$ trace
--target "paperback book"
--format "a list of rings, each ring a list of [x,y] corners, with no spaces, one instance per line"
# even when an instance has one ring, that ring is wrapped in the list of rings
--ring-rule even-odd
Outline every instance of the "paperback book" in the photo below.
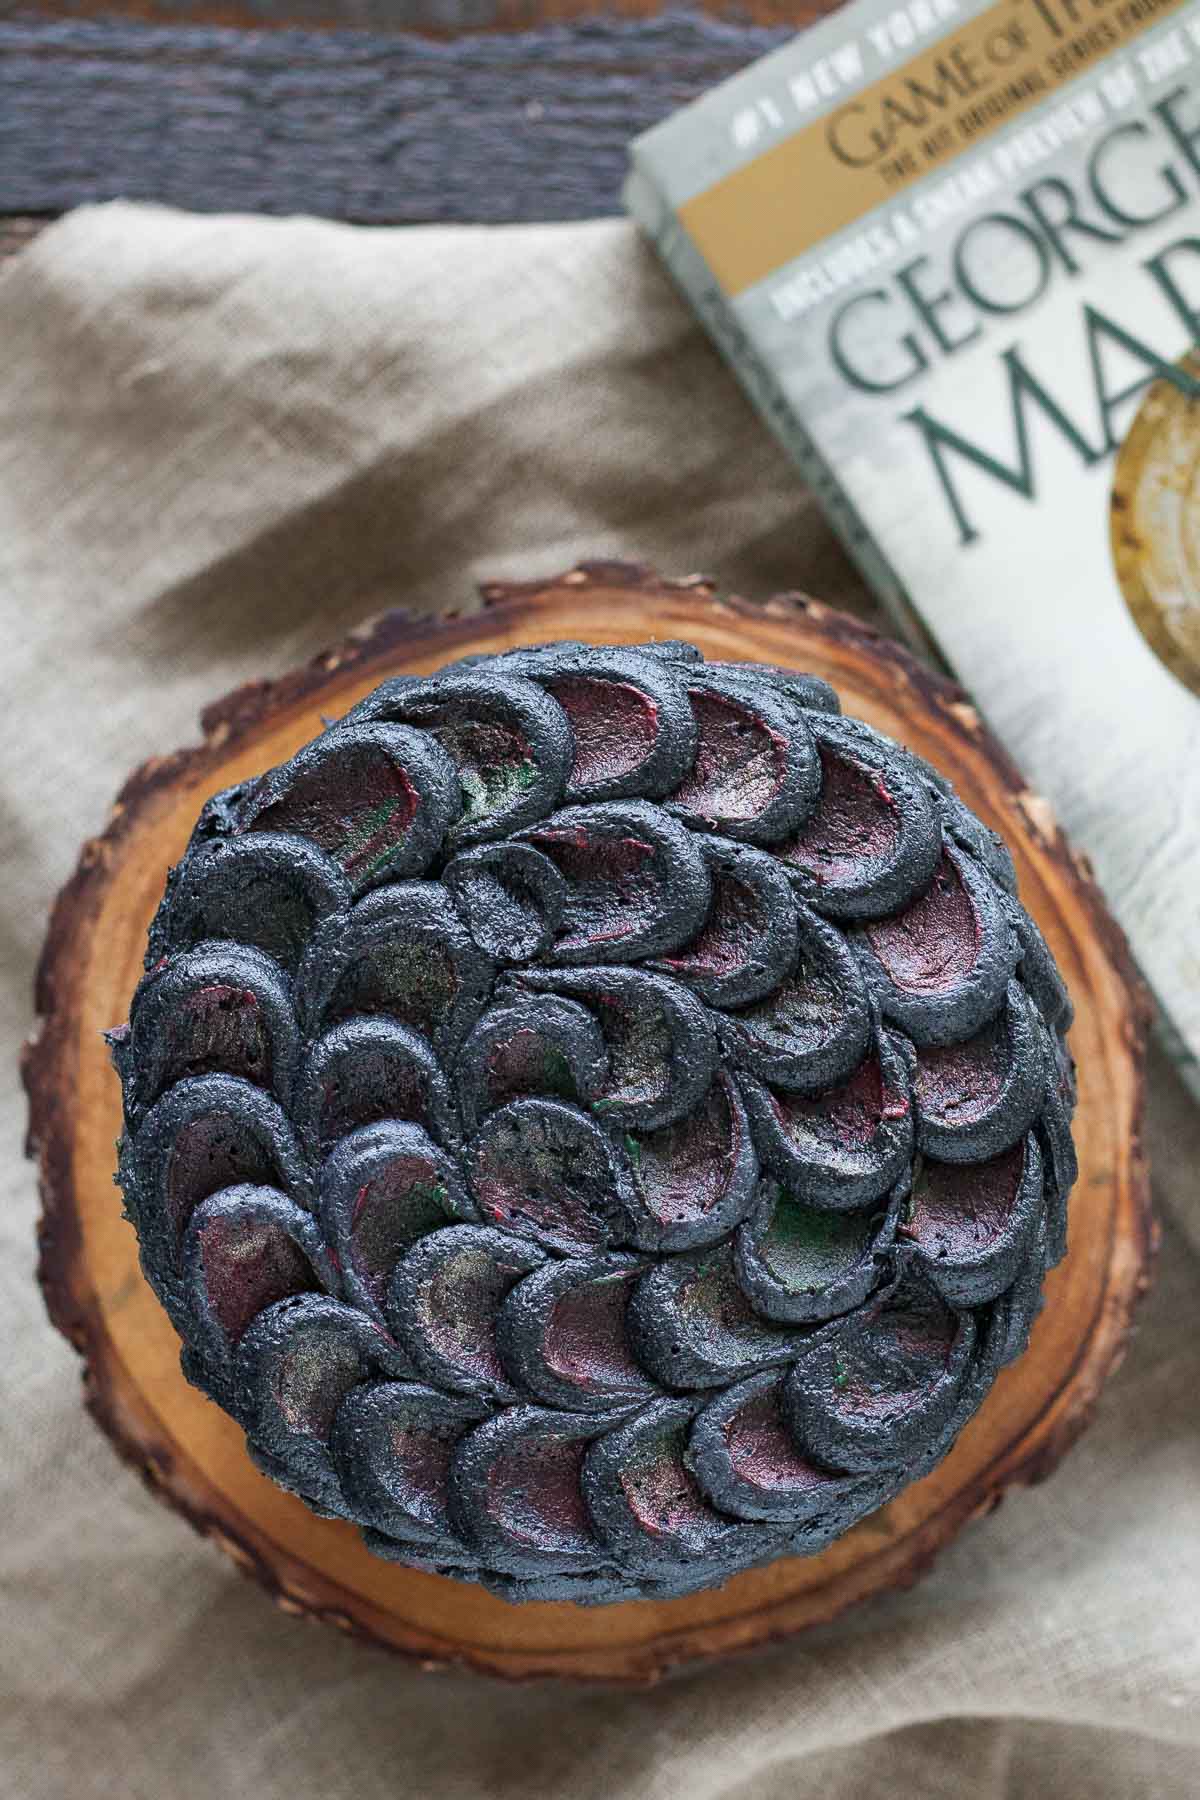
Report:
[[[1200,2],[1155,0],[857,0],[635,141],[626,201],[824,505],[846,544],[902,627],[929,635],[1095,869],[1195,1077],[1200,1047]]]

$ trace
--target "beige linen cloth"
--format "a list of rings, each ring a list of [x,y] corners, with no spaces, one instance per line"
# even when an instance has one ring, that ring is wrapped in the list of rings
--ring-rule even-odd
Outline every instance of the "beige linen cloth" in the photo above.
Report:
[[[477,578],[548,573],[585,554],[633,553],[677,574],[699,568],[751,594],[799,584],[847,605],[869,604],[792,471],[632,229],[619,221],[545,228],[365,230],[301,221],[202,218],[119,205],[80,212],[46,233],[0,277],[0,595],[5,609],[1,865],[4,1040],[10,1062],[29,1021],[29,984],[49,900],[131,764],[194,738],[197,708],[240,680],[285,669],[393,600],[433,608],[469,601]],[[1150,1133],[1165,1239],[1158,1282],[1094,1425],[1053,1480],[964,1532],[924,1583],[781,1650],[682,1676],[650,1694],[504,1686],[461,1675],[433,1677],[276,1614],[263,1595],[142,1490],[80,1410],[76,1358],[47,1325],[33,1281],[34,1183],[18,1157],[22,1104],[7,1099],[10,1180],[0,1264],[0,1794],[7,1800],[351,1800],[562,1796],[564,1800],[898,1800],[1104,1800],[1200,1796],[1200,1119],[1161,1060],[1153,1065]]]

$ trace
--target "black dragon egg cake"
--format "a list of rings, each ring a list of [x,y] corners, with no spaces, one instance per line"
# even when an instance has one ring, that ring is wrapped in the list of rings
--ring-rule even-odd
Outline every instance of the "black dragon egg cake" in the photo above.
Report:
[[[209,800],[159,906],[128,1024],[109,1035],[125,1101],[119,1177],[147,1276],[179,1333],[186,1376],[239,1422],[258,1467],[321,1514],[353,1522],[380,1556],[484,1585],[509,1599],[601,1602],[684,1594],[780,1556],[816,1553],[937,1463],[1027,1339],[1047,1270],[1063,1254],[1074,1161],[1068,997],[1041,935],[1019,902],[1010,854],[926,762],[842,711],[829,685],[783,668],[706,661],[685,642],[615,648],[561,643],[453,663],[432,676],[392,678],[283,765]]]

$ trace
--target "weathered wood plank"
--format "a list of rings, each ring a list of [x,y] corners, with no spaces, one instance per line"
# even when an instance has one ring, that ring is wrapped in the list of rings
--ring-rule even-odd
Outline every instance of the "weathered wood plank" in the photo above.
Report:
[[[122,18],[167,26],[189,24],[226,25],[255,30],[276,27],[343,29],[388,34],[407,30],[446,38],[483,31],[526,31],[552,21],[580,21],[590,18],[633,19],[657,16],[669,9],[661,0],[0,0],[0,17],[20,16],[51,20]],[[795,30],[832,8],[840,0],[691,0],[691,10],[738,24],[774,25]]]
[[[416,35],[149,25],[123,21],[0,19],[0,212],[46,212],[121,195],[209,210],[298,211],[364,222],[459,220],[489,222],[594,216],[617,209],[630,137],[783,40],[787,30],[720,21],[692,13],[640,20],[595,19],[442,41]]]

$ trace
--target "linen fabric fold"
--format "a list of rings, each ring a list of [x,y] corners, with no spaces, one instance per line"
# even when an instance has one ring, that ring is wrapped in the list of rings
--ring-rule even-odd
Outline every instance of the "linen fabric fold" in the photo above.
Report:
[[[755,595],[798,586],[873,617],[872,604],[795,474],[632,228],[620,221],[546,227],[365,229],[301,220],[203,217],[119,204],[81,211],[46,231],[0,275],[0,585],[6,627],[0,821],[2,1026],[11,1064],[30,1021],[30,980],[50,901],[132,765],[194,738],[199,708],[238,682],[284,671],[391,603],[428,611],[471,607],[479,579],[545,576],[584,556],[627,555]],[[7,1622],[0,1649],[0,1797],[59,1800],[59,1796],[391,1797],[398,1783],[443,1799],[563,1796],[563,1800],[790,1800],[952,1795],[970,1800],[1194,1795],[1200,1746],[1200,1265],[1200,1114],[1160,1056],[1152,1058],[1148,1138],[1166,1232],[1158,1279],[1094,1424],[1053,1479],[965,1531],[922,1583],[777,1651],[685,1675],[647,1695],[437,1679],[278,1617],[263,1596],[144,1491],[81,1410],[76,1358],[48,1324],[34,1282],[33,1173],[17,1161],[23,1109],[12,1081],[5,1102],[15,1191],[0,1221],[5,1356],[0,1364],[0,1573]]]

